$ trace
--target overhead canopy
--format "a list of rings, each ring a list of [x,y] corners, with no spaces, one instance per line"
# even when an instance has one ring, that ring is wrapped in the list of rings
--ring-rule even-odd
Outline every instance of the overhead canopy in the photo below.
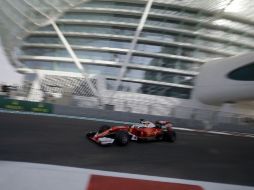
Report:
[[[253,22],[254,20],[254,1],[252,0],[154,0],[157,2],[172,4],[195,8],[202,9],[210,11],[223,11],[224,14],[234,15],[235,16],[244,19],[249,20]]]

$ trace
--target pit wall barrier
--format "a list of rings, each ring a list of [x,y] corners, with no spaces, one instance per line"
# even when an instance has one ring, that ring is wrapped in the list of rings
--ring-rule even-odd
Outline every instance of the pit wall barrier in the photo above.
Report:
[[[94,118],[102,120],[109,120],[126,122],[135,123],[139,122],[140,119],[143,119],[151,121],[162,120],[170,120],[176,128],[182,128],[200,131],[209,131],[228,132],[237,135],[239,134],[240,136],[245,134],[254,136],[254,125],[246,125],[232,124],[220,122],[203,120],[189,119],[178,118],[175,116],[163,116],[133,113],[116,111],[110,110],[90,108],[85,108],[66,106],[58,105],[54,105],[54,113],[58,115],[64,115],[80,117]]]
[[[5,96],[0,96],[0,109],[4,109],[18,111],[34,112],[45,113],[53,113],[53,105],[48,103],[36,102],[24,101],[22,100],[10,99]]]
[[[109,110],[105,109],[89,108],[85,108],[66,106],[58,105],[54,105],[54,113],[60,115],[66,115],[82,117],[86,117],[102,119],[109,120],[114,120],[126,122],[139,122],[140,119],[151,120],[151,121],[156,120],[168,120],[169,118],[170,117],[162,116],[157,116],[145,114],[133,113],[117,111]]]
[[[242,125],[231,123],[224,123],[216,120],[212,121],[206,120],[188,119],[178,118],[177,115],[167,116],[162,116],[145,114],[135,113],[116,111],[110,109],[84,108],[52,104],[40,102],[31,102],[22,100],[10,99],[4,96],[0,96],[0,109],[16,111],[32,112],[37,113],[51,114],[60,115],[64,117],[69,117],[68,116],[88,118],[95,120],[107,121],[115,121],[133,123],[137,123],[141,119],[153,121],[160,120],[170,120],[176,128],[185,129],[189,129],[199,131],[211,131],[226,132],[237,135],[241,135],[254,136],[254,124]]]

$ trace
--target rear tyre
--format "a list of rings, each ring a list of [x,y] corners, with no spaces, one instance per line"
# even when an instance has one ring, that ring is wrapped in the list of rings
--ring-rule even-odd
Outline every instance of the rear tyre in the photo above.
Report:
[[[158,141],[160,141],[164,140],[164,136],[162,135],[160,135],[156,137],[157,142]]]
[[[174,130],[173,132],[169,133],[165,133],[164,136],[164,140],[168,142],[172,142],[172,143],[176,141],[176,134]]]
[[[99,129],[99,131],[97,132],[101,133],[111,128],[109,127],[111,126],[106,125],[102,125]]]
[[[120,146],[126,146],[129,142],[129,134],[125,131],[119,131],[116,133],[115,140],[116,144]]]

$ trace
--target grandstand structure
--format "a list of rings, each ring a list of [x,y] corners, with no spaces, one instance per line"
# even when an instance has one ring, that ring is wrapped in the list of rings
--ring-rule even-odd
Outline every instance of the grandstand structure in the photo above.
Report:
[[[88,1],[80,0],[12,0],[1,0],[0,7],[1,33],[6,52],[12,62],[16,66],[18,71],[25,73],[37,73],[39,77],[35,86],[43,91],[61,92],[63,88],[70,87],[73,96],[96,97],[104,104],[116,104],[114,99],[141,100],[154,104],[159,103],[176,105],[190,101],[195,79],[202,65],[211,60],[228,57],[253,51],[254,29],[254,0],[213,0],[209,1],[197,0],[92,0]],[[100,88],[96,87],[96,83],[100,83]]]

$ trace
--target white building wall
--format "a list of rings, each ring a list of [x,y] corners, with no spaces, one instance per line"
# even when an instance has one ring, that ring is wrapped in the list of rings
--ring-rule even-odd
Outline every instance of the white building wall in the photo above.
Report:
[[[216,105],[220,105],[224,103],[235,102],[246,100],[254,100],[254,81],[247,81],[233,80],[227,77],[228,74],[238,68],[251,63],[254,63],[254,53],[249,53],[243,55],[231,57],[230,58],[214,60],[207,63],[203,65],[197,78],[193,93],[193,98],[203,103],[207,104]]]

